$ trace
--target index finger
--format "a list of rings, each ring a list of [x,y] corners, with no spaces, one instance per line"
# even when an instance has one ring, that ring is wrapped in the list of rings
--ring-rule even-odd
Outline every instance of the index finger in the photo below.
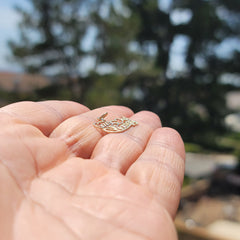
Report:
[[[0,113],[4,113],[9,115],[19,120],[32,125],[38,128],[44,135],[49,136],[54,129],[62,122],[67,119],[73,116],[81,114],[90,110],[86,107],[78,103],[70,101],[53,101],[33,102],[27,101],[25,102],[20,102],[11,104],[1,108]]]

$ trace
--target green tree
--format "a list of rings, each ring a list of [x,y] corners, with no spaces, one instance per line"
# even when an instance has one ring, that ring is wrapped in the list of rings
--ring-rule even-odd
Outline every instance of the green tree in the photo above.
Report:
[[[138,61],[140,56],[139,52],[131,50],[131,45],[135,40],[136,33],[138,30],[138,19],[129,17],[129,13],[125,6],[123,5],[121,1],[107,1],[104,6],[105,6],[105,12],[104,14],[99,11],[95,12],[92,16],[92,18],[95,24],[96,32],[96,37],[93,52],[97,59],[96,61],[96,65],[107,64],[112,66],[112,72],[118,75],[125,75],[129,73],[134,66],[134,62]]]
[[[131,16],[139,19],[139,27],[136,38],[140,45],[141,51],[153,58],[155,63],[151,74],[147,73],[143,74],[141,70],[128,76],[125,84],[122,90],[128,93],[128,97],[126,103],[130,101],[130,105],[136,109],[146,108],[158,113],[163,121],[164,125],[170,125],[180,130],[186,140],[200,142],[205,142],[206,140],[211,144],[216,134],[223,133],[224,129],[224,117],[228,112],[225,103],[225,94],[228,89],[222,82],[227,73],[234,73],[239,75],[239,49],[233,49],[227,53],[222,54],[221,46],[227,42],[234,39],[239,39],[239,31],[240,27],[239,16],[239,1],[222,1],[186,0],[168,1],[168,7],[163,8],[162,1],[152,0],[126,0],[125,2],[131,11]],[[177,50],[182,52],[180,61],[173,61],[177,54],[174,51],[174,45],[180,38],[184,40],[184,47],[179,45]],[[154,54],[149,53],[149,49],[154,49]],[[177,68],[177,64],[181,64],[182,68]],[[137,91],[139,94],[129,94]]]
[[[9,45],[12,51],[13,58],[21,64],[27,72],[35,73],[36,72],[48,75],[61,77],[65,79],[72,98],[79,99],[80,95],[84,94],[87,85],[84,81],[82,64],[86,56],[90,55],[85,49],[84,43],[88,34],[91,23],[90,13],[98,7],[99,1],[59,0],[50,1],[48,0],[28,0],[29,8],[23,8],[17,5],[16,9],[22,18],[19,24],[19,39],[9,41]]]
[[[129,17],[120,1],[102,0],[53,0],[55,1],[41,0],[37,1],[29,0],[29,8],[15,7],[21,17],[21,21],[19,25],[20,33],[20,40],[9,40],[9,45],[12,51],[13,58],[23,65],[24,69],[28,72],[36,72],[48,75],[52,75],[55,78],[67,80],[67,92],[58,87],[51,87],[37,93],[45,98],[48,96],[63,96],[86,103],[91,97],[87,96],[89,89],[91,96],[98,98],[105,94],[105,102],[109,94],[109,103],[112,103],[109,93],[109,86],[119,86],[119,84],[108,84],[107,81],[102,81],[101,92],[98,88],[99,87],[98,74],[102,75],[106,72],[116,74],[115,79],[122,79],[123,73],[128,73],[138,59],[139,54],[130,50],[130,43],[135,37],[137,26],[135,19]],[[85,71],[86,64],[93,65],[90,72]],[[103,79],[103,76],[99,76],[99,79]],[[97,106],[100,101],[96,101]],[[92,105],[92,99],[89,104]],[[53,93],[56,89],[57,93]]]

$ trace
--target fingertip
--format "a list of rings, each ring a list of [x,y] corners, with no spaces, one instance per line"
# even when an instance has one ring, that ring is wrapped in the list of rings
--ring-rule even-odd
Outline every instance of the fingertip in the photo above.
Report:
[[[166,127],[162,127],[164,128],[159,128],[155,130],[150,141],[152,143],[157,144],[166,148],[167,149],[171,150],[178,154],[181,158],[185,160],[185,149],[183,140],[179,132],[172,128]]]
[[[107,112],[109,111],[112,112],[119,112],[119,114],[125,113],[123,114],[128,117],[129,117],[133,115],[134,113],[131,109],[125,106],[117,105],[111,105],[107,106],[104,106],[96,109],[99,110],[103,110]]]
[[[141,111],[139,112],[134,115],[134,119],[138,119],[138,118],[140,119],[142,123],[149,125],[151,125],[157,128],[160,128],[162,126],[161,121],[158,115],[150,111]]]
[[[86,106],[78,102],[67,100],[63,100],[65,101],[60,101],[68,105],[70,105],[74,108],[78,108],[79,109],[80,108],[85,110],[86,111],[90,111],[90,109]]]
[[[86,112],[90,110],[87,106],[84,106],[84,105],[77,102],[66,100],[61,101],[59,100],[49,100],[45,101],[41,101],[37,102],[39,103],[46,106],[53,108],[54,110],[63,112],[67,110],[68,112],[72,112],[76,114],[78,114],[80,110],[82,112],[80,113]]]

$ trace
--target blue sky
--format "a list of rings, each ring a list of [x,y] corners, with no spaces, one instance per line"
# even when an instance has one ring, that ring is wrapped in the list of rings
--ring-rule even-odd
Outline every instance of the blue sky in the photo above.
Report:
[[[9,50],[7,46],[7,40],[17,38],[18,35],[17,30],[17,24],[19,20],[19,17],[13,7],[15,4],[19,4],[21,1],[21,5],[25,4],[28,2],[25,0],[0,0],[0,17],[1,15],[0,25],[0,70],[13,71],[21,71],[21,67],[17,64],[11,63],[6,60],[6,56],[10,54]]]

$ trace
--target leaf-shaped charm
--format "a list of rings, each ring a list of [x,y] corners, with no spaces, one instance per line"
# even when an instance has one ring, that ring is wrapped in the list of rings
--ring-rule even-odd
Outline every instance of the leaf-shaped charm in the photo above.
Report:
[[[128,118],[124,117],[117,118],[111,121],[108,121],[104,118],[106,117],[108,113],[105,113],[99,117],[97,122],[93,124],[95,125],[94,126],[102,130],[107,133],[118,133],[123,132],[127,130],[131,127],[138,125],[139,124],[135,121]]]

